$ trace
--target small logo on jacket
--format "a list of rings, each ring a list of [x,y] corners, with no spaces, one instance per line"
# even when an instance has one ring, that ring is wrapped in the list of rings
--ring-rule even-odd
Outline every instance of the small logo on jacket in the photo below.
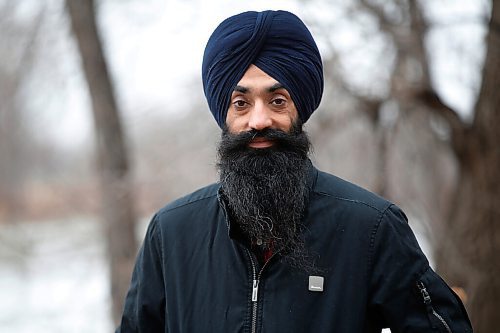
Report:
[[[324,279],[324,277],[318,276],[309,276],[309,291],[312,291],[319,292],[323,291]]]

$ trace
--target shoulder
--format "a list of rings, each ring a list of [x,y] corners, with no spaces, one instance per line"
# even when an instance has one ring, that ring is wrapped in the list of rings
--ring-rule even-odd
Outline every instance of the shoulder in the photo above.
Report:
[[[170,217],[180,217],[189,215],[194,216],[207,213],[207,211],[216,209],[218,206],[218,192],[220,185],[219,183],[213,183],[213,184],[206,186],[173,201],[169,203],[159,210],[156,215],[156,219],[160,221],[160,223],[164,220]]]
[[[373,260],[373,252],[390,251],[400,248],[399,252],[407,251],[412,253],[414,259],[422,254],[414,235],[408,223],[408,219],[404,213],[398,206],[386,199],[361,187],[333,175],[317,170],[316,180],[313,185],[314,200],[312,200],[316,214],[323,216],[331,216],[331,220],[340,225],[340,229],[347,233],[351,231],[355,233],[357,238],[364,240],[370,249],[369,261]]]
[[[219,184],[215,183],[199,189],[191,193],[169,203],[159,210],[153,217],[148,226],[145,238],[156,244],[159,253],[161,251],[165,252],[167,248],[170,250],[174,247],[182,246],[195,243],[217,228],[222,220],[223,215],[219,206],[218,195]]]
[[[357,209],[365,209],[374,213],[383,214],[393,203],[382,197],[368,190],[336,176],[316,169],[316,175],[312,190],[317,199],[334,202],[340,205],[344,205],[354,207]]]
[[[320,206],[332,207],[332,211],[336,212],[335,216],[342,215],[342,225],[350,224],[357,227],[360,227],[370,233],[370,247],[375,247],[377,239],[382,240],[382,248],[389,248],[388,244],[393,244],[389,247],[393,247],[397,243],[404,243],[407,248],[413,249],[415,253],[420,253],[420,249],[413,233],[408,223],[408,219],[404,212],[396,205],[388,200],[378,195],[333,175],[318,170],[316,181],[313,187],[316,201],[323,203]]]

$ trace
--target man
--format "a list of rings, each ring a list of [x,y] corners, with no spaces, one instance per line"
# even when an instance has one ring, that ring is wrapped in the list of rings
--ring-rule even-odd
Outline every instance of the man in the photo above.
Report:
[[[310,144],[302,126],[320,103],[323,89],[323,73],[320,55],[311,34],[299,18],[285,11],[244,12],[227,19],[212,33],[205,50],[202,72],[205,93],[210,109],[223,132],[218,151],[220,182],[201,189],[166,206],[157,213],[150,224],[135,267],[119,332],[379,332],[389,326],[393,332],[472,332],[469,320],[460,300],[431,268],[419,247],[402,211],[391,203],[361,188],[314,168],[308,158]]]

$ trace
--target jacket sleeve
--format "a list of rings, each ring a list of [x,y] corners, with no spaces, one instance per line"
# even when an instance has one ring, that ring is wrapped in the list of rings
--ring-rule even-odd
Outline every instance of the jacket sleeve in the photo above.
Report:
[[[472,332],[471,324],[461,301],[447,285],[430,267],[428,262],[407,222],[406,216],[400,209],[393,205],[382,214],[373,229],[370,247],[369,263],[371,272],[370,279],[370,308],[380,320],[382,326],[391,328],[391,332],[444,332],[449,333]]]
[[[137,258],[132,276],[131,284],[125,300],[125,304],[120,326],[117,328],[116,333],[142,332],[164,332],[165,317],[165,292],[162,265],[162,249],[159,235],[158,218],[155,214],[149,226],[143,243],[141,247]]]

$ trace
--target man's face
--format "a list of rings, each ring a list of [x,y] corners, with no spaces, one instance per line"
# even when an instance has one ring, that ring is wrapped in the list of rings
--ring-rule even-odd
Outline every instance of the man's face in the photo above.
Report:
[[[228,129],[231,134],[237,134],[246,131],[255,130],[260,131],[268,128],[281,130],[288,133],[292,126],[293,122],[297,120],[298,114],[295,106],[288,91],[277,81],[254,65],[251,65],[238,83],[233,92],[231,98],[231,104],[227,114],[226,123]],[[256,137],[249,143],[249,147],[254,148],[267,148],[273,145],[272,141],[263,137]]]
[[[249,243],[260,242],[259,248],[280,251],[284,257],[292,266],[309,270],[311,263],[301,235],[302,226],[301,221],[308,194],[307,176],[309,168],[308,157],[310,142],[304,131],[295,106],[288,91],[274,79],[255,66],[250,66],[234,90],[218,149],[218,165],[220,176],[222,196],[227,205],[230,218],[237,226],[243,236]]]

